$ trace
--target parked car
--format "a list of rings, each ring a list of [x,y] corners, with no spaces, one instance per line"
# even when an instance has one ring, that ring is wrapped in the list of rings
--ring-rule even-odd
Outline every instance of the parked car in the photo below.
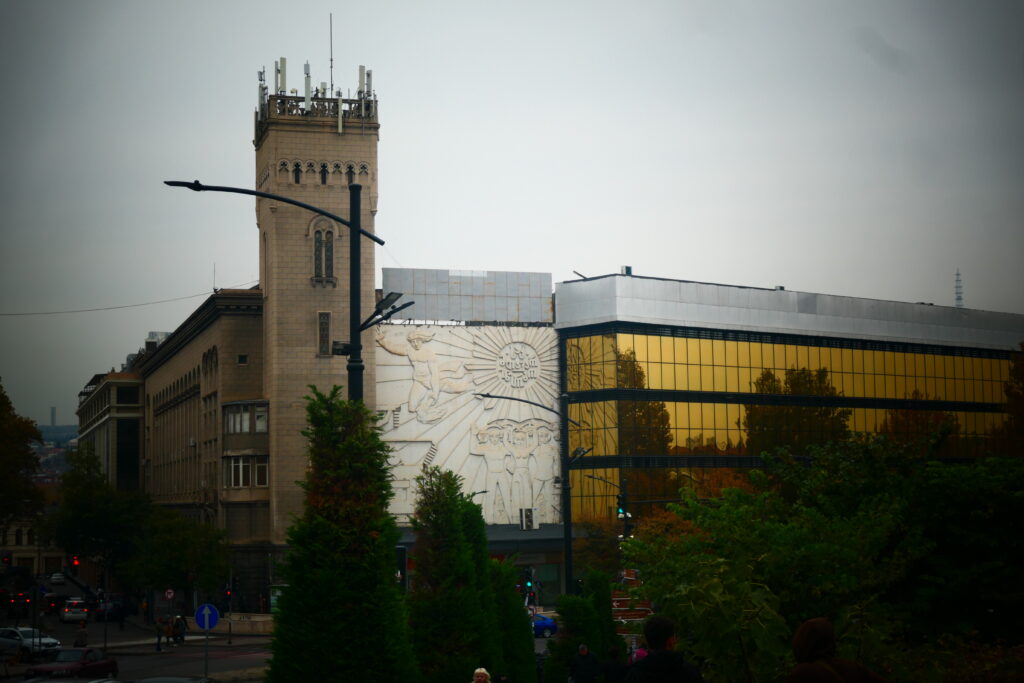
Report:
[[[61,611],[65,602],[69,596],[53,593],[46,593],[42,600],[42,609],[45,614],[52,615],[58,615]]]
[[[540,614],[536,614],[532,616],[534,636],[547,638],[557,632],[557,623],[549,617]]]
[[[59,614],[59,620],[63,623],[82,621],[87,621],[89,611],[84,600],[79,597],[73,597],[66,600]]]
[[[102,676],[116,677],[118,673],[118,665],[116,661],[108,656],[101,650],[93,648],[60,649],[51,661],[29,667],[25,673],[26,677],[75,678],[96,678]]]
[[[8,595],[8,600],[7,605],[8,615],[13,618],[28,616],[31,610],[32,598],[30,591],[11,591]]]
[[[53,585],[64,585],[66,581],[64,574],[60,572],[55,572],[50,577],[50,583]]]
[[[58,651],[61,647],[60,641],[42,633],[37,629],[26,627],[10,628],[0,628],[0,652],[9,655],[18,655],[23,658],[44,655],[50,655]]]

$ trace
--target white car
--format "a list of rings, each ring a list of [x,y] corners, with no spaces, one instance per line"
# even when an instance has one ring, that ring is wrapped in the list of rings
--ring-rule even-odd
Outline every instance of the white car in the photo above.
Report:
[[[88,609],[83,599],[79,597],[67,598],[59,614],[59,620],[63,623],[88,620]]]
[[[0,628],[0,653],[34,656],[51,654],[61,649],[60,641],[42,633],[37,629],[26,627],[19,627],[15,628]]]

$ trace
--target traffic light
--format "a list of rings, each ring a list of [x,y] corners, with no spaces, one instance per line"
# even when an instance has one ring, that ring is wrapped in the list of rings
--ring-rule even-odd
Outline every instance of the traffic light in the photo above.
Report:
[[[2,555],[2,564],[5,569],[12,566],[12,551],[5,551]]]
[[[80,561],[78,556],[73,554],[72,559],[72,566],[77,567],[80,565]]]
[[[620,519],[625,519],[627,514],[626,507],[626,495],[622,493],[616,494],[617,506],[617,517]]]

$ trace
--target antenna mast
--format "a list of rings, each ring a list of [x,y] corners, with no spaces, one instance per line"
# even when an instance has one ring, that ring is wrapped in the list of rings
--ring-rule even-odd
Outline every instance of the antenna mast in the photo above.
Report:
[[[329,14],[330,58],[329,62],[330,68],[330,92],[333,97],[334,92],[333,71],[333,13]]]
[[[955,306],[958,308],[964,308],[963,297],[963,288],[961,274],[958,267],[956,270],[955,289]]]

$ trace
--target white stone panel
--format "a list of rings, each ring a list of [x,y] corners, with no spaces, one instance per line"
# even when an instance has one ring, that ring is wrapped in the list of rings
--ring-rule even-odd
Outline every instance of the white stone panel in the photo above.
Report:
[[[533,508],[540,523],[560,522],[559,453],[557,335],[551,327],[406,325],[386,324],[375,327],[375,352],[378,371],[377,406],[382,422],[384,439],[391,445],[395,495],[391,510],[403,525],[415,509],[415,479],[424,466],[437,465],[462,476],[464,491],[480,504],[487,524],[518,524],[520,508]],[[482,393],[530,401],[550,409],[514,400],[478,397]]]

